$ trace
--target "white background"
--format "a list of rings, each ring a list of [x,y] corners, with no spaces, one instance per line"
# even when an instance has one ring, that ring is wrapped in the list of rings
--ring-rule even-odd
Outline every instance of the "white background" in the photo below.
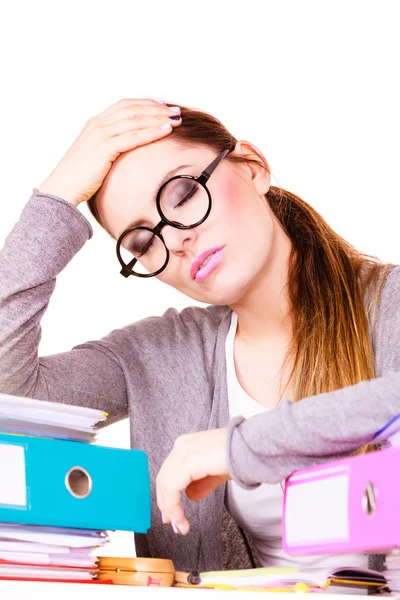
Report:
[[[24,2],[13,0],[0,8],[0,55],[1,59],[0,132],[1,187],[0,202],[0,248],[35,186],[40,186],[89,118],[124,97],[151,97],[204,109],[222,120],[237,138],[255,142],[269,161],[276,184],[295,192],[317,209],[334,229],[361,250],[393,263],[400,262],[399,242],[399,69],[400,47],[398,1],[339,0],[235,0],[107,1],[69,0]],[[194,302],[158,282],[122,278],[113,243],[92,219],[85,204],[78,208],[90,219],[95,234],[61,274],[43,322],[43,335],[39,351],[43,355],[66,351],[77,344],[104,336],[111,330],[152,314],[161,314],[170,306],[181,308]],[[129,447],[127,422],[111,426],[102,434],[101,443]],[[122,536],[115,544],[115,554],[131,553],[131,539]]]

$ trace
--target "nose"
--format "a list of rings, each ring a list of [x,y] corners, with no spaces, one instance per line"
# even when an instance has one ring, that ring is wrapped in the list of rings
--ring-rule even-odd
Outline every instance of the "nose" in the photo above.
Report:
[[[161,232],[165,243],[170,252],[177,254],[181,253],[188,249],[191,245],[197,234],[194,228],[190,229],[180,229],[173,227],[169,225],[165,225]]]

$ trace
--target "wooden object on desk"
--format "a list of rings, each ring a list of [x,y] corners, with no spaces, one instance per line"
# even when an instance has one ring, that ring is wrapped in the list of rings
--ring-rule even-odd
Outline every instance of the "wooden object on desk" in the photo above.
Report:
[[[111,580],[116,584],[139,586],[171,587],[174,583],[175,571],[174,565],[172,561],[168,559],[159,559],[139,557],[134,558],[126,557],[107,557],[101,556],[98,560],[98,565],[97,580]]]

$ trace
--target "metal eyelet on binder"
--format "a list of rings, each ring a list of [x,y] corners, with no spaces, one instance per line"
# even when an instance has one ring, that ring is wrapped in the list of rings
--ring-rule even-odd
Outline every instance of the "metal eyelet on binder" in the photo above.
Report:
[[[376,507],[374,487],[372,483],[368,482],[364,493],[362,499],[362,507],[367,516],[372,516],[375,511]]]
[[[92,480],[88,472],[82,467],[78,466],[73,466],[67,473],[65,479],[65,484],[68,490],[73,496],[77,498],[82,499],[86,498],[90,493],[92,489]]]

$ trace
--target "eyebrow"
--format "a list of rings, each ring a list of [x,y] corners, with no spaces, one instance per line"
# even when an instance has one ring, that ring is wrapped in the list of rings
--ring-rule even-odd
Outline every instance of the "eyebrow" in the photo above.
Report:
[[[153,204],[155,204],[158,191],[163,184],[178,171],[186,168],[194,166],[192,165],[188,165],[184,164],[186,165],[181,165],[167,172],[163,179],[159,182],[158,186],[155,190],[152,199]],[[125,231],[131,228],[138,226],[144,225],[148,222],[144,219],[136,220],[127,226],[125,227]]]

